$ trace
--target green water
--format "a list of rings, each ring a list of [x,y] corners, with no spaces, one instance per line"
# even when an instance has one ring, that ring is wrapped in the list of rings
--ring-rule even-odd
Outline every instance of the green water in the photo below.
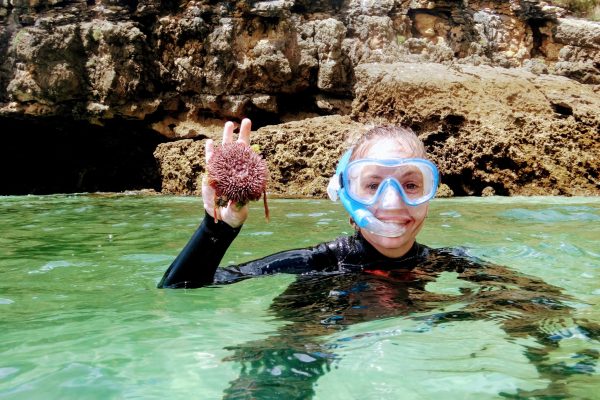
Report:
[[[234,348],[252,343],[268,343],[289,322],[273,313],[268,306],[296,279],[288,275],[254,278],[230,285],[192,290],[159,290],[154,288],[166,268],[191,235],[202,217],[201,200],[193,197],[81,196],[0,197],[0,399],[83,399],[180,398],[219,399],[240,373],[242,364],[230,360]],[[425,327],[426,316],[413,315],[378,319],[334,330],[318,339],[320,343],[331,344],[336,357],[314,386],[315,399],[460,399],[525,398],[538,394],[540,398],[598,399],[600,331],[582,331],[575,321],[586,321],[588,327],[600,327],[600,198],[475,198],[432,201],[426,225],[418,240],[432,247],[465,246],[472,255],[509,267],[513,271],[538,277],[569,295],[570,317],[547,321],[548,336],[559,334],[563,339],[547,344],[526,335],[511,338],[496,319],[460,321]],[[253,205],[251,217],[222,263],[239,263],[282,250],[315,244],[351,232],[342,208],[327,201],[272,200],[272,223],[264,223],[260,204]],[[452,295],[463,283],[450,274],[442,274],[430,290]],[[462,308],[462,304],[445,304],[445,311]]]

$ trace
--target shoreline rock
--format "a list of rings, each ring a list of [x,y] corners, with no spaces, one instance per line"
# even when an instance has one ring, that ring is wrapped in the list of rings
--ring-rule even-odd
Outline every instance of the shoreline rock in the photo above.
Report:
[[[138,128],[129,140],[107,139],[103,144],[144,148],[160,134],[163,142],[153,151],[158,164],[153,172],[143,165],[146,186],[167,193],[197,193],[204,139],[217,136],[224,121],[250,116],[258,128],[255,137],[271,164],[274,190],[281,195],[323,197],[327,179],[349,134],[371,123],[405,123],[420,134],[442,172],[444,185],[455,195],[600,195],[599,171],[600,23],[568,17],[566,10],[538,0],[494,2],[405,1],[401,0],[355,1],[294,0],[276,1],[222,1],[192,0],[176,3],[147,0],[136,2],[98,0],[73,2],[38,0],[0,3],[0,118],[16,127],[21,119],[53,127],[49,132],[77,140],[85,123],[95,133],[122,123]],[[98,187],[118,190],[139,189],[134,164],[124,174],[125,160],[118,166],[74,162],[73,192]],[[3,165],[14,180],[33,179],[10,168],[28,155],[45,153],[20,130],[7,133],[10,148],[21,152],[8,155]],[[110,179],[128,173],[135,187],[115,187]],[[35,169],[52,168],[52,156],[39,160],[27,160]],[[71,156],[62,145],[50,148],[61,161]],[[110,149],[103,155],[90,148],[89,160],[112,157]],[[105,182],[85,183],[90,171]],[[149,138],[145,146],[130,143],[145,137]],[[68,166],[46,175],[58,177]],[[112,169],[110,174],[100,173],[102,168]],[[27,181],[15,187],[28,187]]]

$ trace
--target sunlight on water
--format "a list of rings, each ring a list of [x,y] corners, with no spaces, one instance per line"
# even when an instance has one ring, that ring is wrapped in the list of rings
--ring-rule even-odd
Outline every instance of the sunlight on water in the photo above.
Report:
[[[327,320],[331,327],[302,325],[303,314],[277,314],[269,307],[295,280],[294,276],[283,275],[245,280],[236,284],[191,290],[159,290],[155,288],[164,271],[194,231],[203,216],[199,197],[105,195],[0,197],[0,338],[0,398],[23,399],[221,398],[234,380],[242,385],[240,354],[255,355],[279,348],[280,362],[263,368],[273,382],[284,381],[288,370],[326,360],[313,387],[315,399],[476,399],[541,397],[583,399],[595,399],[600,379],[598,360],[600,352],[600,198],[473,198],[433,200],[419,242],[434,247],[461,246],[471,255],[540,279],[559,288],[570,297],[564,301],[573,309],[568,316],[541,318],[538,328],[546,337],[539,341],[528,332],[508,335],[506,328],[521,312],[501,307],[481,318],[471,318],[473,311],[463,293],[491,297],[492,289],[459,279],[456,272],[444,272],[424,287],[428,293],[446,300],[429,310],[338,326],[334,315]],[[253,202],[251,217],[221,264],[241,263],[283,250],[313,245],[353,231],[340,205],[323,200],[271,200],[271,224],[264,221],[262,205]],[[341,291],[328,291],[331,302],[344,295]],[[296,369],[296,377],[308,373]]]

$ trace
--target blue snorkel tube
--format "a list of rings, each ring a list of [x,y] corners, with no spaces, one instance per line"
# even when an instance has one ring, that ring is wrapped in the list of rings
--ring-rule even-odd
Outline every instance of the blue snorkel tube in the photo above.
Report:
[[[398,237],[405,233],[405,228],[395,223],[381,221],[374,216],[372,212],[368,210],[366,206],[353,199],[348,195],[344,186],[342,177],[345,170],[350,161],[352,153],[352,148],[343,155],[338,164],[335,175],[331,178],[327,188],[328,195],[333,202],[339,198],[343,206],[348,212],[357,226],[370,232],[381,236],[390,237]]]

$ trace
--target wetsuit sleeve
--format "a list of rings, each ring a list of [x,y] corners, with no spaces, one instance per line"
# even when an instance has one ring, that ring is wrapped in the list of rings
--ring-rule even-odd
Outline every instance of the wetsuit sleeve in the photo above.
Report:
[[[216,222],[206,213],[203,221],[186,245],[167,270],[159,283],[157,288],[192,288],[204,286],[213,282],[215,272],[226,251],[238,234],[242,227],[233,228],[221,221]]]
[[[214,283],[230,283],[246,277],[279,273],[300,274],[314,272],[320,272],[332,270],[336,270],[338,265],[336,254],[335,242],[330,243],[324,243],[313,247],[284,251],[270,255],[260,259],[237,265],[220,268],[216,271]]]

